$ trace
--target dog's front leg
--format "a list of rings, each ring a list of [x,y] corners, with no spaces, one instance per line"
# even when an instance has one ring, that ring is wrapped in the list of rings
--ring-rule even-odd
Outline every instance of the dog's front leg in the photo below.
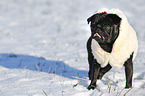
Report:
[[[133,69],[133,68],[132,56],[133,56],[132,54],[129,59],[126,61],[124,65],[125,67],[126,81],[126,87],[124,88],[131,88],[132,87],[132,83]]]
[[[96,87],[97,78],[101,67],[100,68],[100,64],[97,63],[95,59],[94,61],[93,66],[93,72],[92,76],[93,76],[91,80],[91,82],[88,88],[90,90],[91,89],[95,89]]]
[[[91,80],[93,76],[92,77],[93,73],[93,69],[94,57],[92,53],[91,45],[92,39],[91,37],[90,37],[87,42],[87,48],[88,56],[89,70],[88,77],[89,75],[89,80]]]

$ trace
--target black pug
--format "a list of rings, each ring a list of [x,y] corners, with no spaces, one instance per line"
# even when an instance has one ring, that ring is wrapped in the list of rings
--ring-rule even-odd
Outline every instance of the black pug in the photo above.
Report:
[[[90,26],[91,30],[91,35],[88,40],[87,45],[88,56],[89,68],[89,72],[88,74],[91,81],[90,85],[88,87],[89,91],[91,89],[95,89],[96,85],[97,79],[101,79],[105,73],[109,71],[112,67],[121,68],[124,66],[125,66],[126,81],[126,87],[124,88],[128,88],[132,87],[133,66],[133,60],[136,55],[138,45],[135,31],[133,29],[129,24],[123,13],[122,12],[117,10],[118,13],[119,12],[124,16],[115,14],[116,11],[113,13],[104,11],[101,13],[97,13],[93,15],[87,19],[89,25],[90,21],[91,22]]]

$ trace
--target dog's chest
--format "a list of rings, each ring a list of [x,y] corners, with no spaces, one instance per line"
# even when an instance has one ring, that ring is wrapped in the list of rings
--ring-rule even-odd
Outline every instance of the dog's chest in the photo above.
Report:
[[[125,49],[124,51],[119,51],[119,50],[115,52],[114,51],[113,49],[111,53],[109,53],[107,52],[102,49],[96,40],[93,39],[92,42],[92,46],[91,44],[92,50],[92,52],[95,58],[100,65],[101,63],[101,67],[105,67],[108,63],[113,67],[118,68],[122,68],[124,63],[130,55],[131,54],[126,54],[128,55],[124,56]]]
[[[91,44],[92,50],[92,52],[94,56],[98,63],[100,63],[102,67],[104,67],[108,64],[109,60],[109,56],[110,54],[102,49],[98,43],[98,42],[93,39],[92,42],[92,46]]]

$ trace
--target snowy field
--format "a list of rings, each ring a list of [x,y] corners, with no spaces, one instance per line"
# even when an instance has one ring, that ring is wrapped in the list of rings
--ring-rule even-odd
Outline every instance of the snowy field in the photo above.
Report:
[[[0,96],[124,96],[145,96],[145,21],[145,4],[144,0],[0,0]],[[87,88],[90,82],[88,78],[88,67],[86,46],[86,42],[90,34],[90,30],[86,20],[90,16],[102,7],[111,8],[118,8],[122,10],[128,18],[129,22],[133,26],[137,33],[139,45],[138,53],[134,63],[133,89],[124,89],[125,85],[125,77],[124,68],[120,69],[116,69],[114,68],[103,77],[102,80],[98,80],[98,85],[97,89],[93,90],[88,90]]]

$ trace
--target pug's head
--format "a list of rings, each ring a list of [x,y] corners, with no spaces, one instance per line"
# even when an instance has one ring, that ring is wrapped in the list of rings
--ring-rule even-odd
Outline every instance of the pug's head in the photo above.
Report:
[[[92,23],[90,24],[91,30],[91,37],[96,40],[99,44],[107,44],[111,43],[115,41],[119,34],[119,30],[121,19],[120,17],[115,14],[108,14],[105,12],[101,13],[98,13],[93,15],[87,19],[89,25],[90,21]]]

